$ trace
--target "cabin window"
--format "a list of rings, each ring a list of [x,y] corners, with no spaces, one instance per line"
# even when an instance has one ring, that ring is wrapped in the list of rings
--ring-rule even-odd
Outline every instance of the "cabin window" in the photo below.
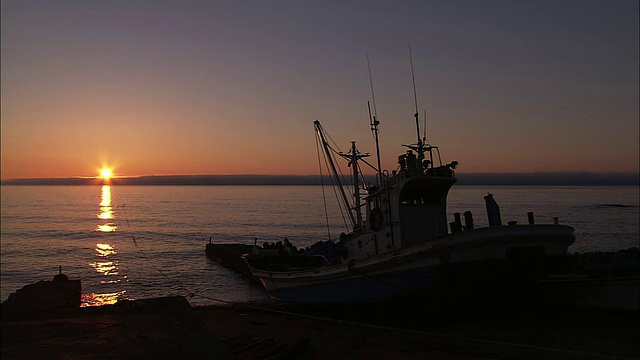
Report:
[[[441,204],[441,196],[440,192],[434,191],[429,191],[429,189],[421,188],[405,188],[402,192],[400,199],[400,203],[403,205],[437,205]]]

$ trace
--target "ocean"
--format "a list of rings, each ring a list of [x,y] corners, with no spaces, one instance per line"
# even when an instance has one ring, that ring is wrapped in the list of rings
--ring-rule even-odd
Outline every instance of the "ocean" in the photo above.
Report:
[[[232,186],[5,186],[1,186],[0,249],[1,300],[6,300],[11,293],[30,283],[52,279],[59,269],[71,279],[82,280],[84,305],[113,304],[118,298],[135,299],[175,295],[186,296],[192,305],[208,305],[223,302],[247,302],[268,300],[266,294],[242,277],[224,268],[206,257],[204,248],[208,242],[252,244],[257,237],[258,244],[283,240],[286,236],[295,246],[304,247],[320,240],[337,239],[346,228],[332,189],[314,185]],[[450,191],[448,206],[449,221],[453,221],[453,212],[472,211],[476,227],[488,225],[483,197],[491,192],[500,206],[503,222],[527,223],[527,212],[534,212],[536,223],[553,223],[554,218],[576,229],[576,239],[569,252],[614,251],[639,246],[640,230],[639,187],[523,187],[457,186]]]

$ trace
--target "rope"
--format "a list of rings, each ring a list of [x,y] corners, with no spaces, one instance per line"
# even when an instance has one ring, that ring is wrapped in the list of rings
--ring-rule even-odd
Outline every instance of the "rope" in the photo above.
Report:
[[[321,151],[319,147],[319,141],[318,136],[317,134],[315,138],[316,140],[316,146],[318,163],[320,175],[321,185],[325,215],[328,238],[330,241],[331,239],[331,235],[329,221],[328,211],[325,192],[323,174],[322,168],[322,164],[320,159],[320,155]]]
[[[334,195],[340,211],[344,226],[348,233],[348,231],[349,227],[347,222],[347,218],[344,212],[348,212],[349,210],[350,209],[346,208],[348,205],[343,203],[340,199],[337,188],[337,184],[333,183],[332,190],[333,188]],[[328,169],[328,166],[326,156],[331,156],[326,154],[325,159],[325,165]],[[333,178],[332,181],[333,182]]]
[[[155,270],[168,280],[172,282],[176,283],[175,280],[172,279],[152,262],[150,258],[144,253],[140,247],[133,233],[132,232],[131,237],[135,246],[137,250],[140,254],[154,270]],[[123,211],[128,228],[131,232],[131,227],[130,223],[126,214],[126,204],[122,204]],[[189,294],[189,297],[193,297],[195,293],[189,292],[188,289],[177,283],[179,287],[184,291]]]
[[[622,360],[631,359],[623,356],[605,354],[601,354],[550,347],[493,340],[464,336],[417,330],[413,330],[389,326],[378,325],[362,322],[357,322],[304,314],[287,311],[271,309],[259,306],[235,303],[234,306],[263,311],[283,315],[335,323],[342,325],[362,327],[379,330],[392,331],[454,340],[486,344],[505,346],[542,351],[554,352],[581,357],[596,357],[606,359],[611,359],[613,358]]]
[[[186,293],[187,293],[189,298],[197,297],[219,302],[223,303],[232,304],[232,302],[227,301],[199,294],[195,291],[191,291],[184,285],[168,276],[162,269],[158,268],[144,252],[140,247],[134,235],[131,233],[131,237],[136,248],[143,258],[148,262],[150,266],[169,281],[178,285],[179,288]],[[131,231],[131,226],[129,221],[126,215],[125,204],[123,204],[123,212],[125,216],[125,220],[127,224],[127,226]]]
[[[329,177],[332,183],[332,187],[337,204],[340,211],[344,226],[345,226],[346,232],[349,232],[349,226],[347,222],[347,217],[345,216],[345,212],[351,211],[348,209],[348,204],[343,204],[338,193],[337,186],[338,186],[334,181],[333,177]],[[328,161],[327,157],[332,155],[330,154],[325,154],[322,151],[325,164],[325,168],[329,169]],[[327,146],[335,153],[336,152],[331,146]],[[341,172],[339,175],[344,181],[344,177]],[[325,203],[326,205],[326,199],[324,199]],[[325,133],[329,138],[329,135]],[[335,157],[334,160],[335,163]]]
[[[174,279],[168,276],[162,269],[158,268],[144,252],[139,245],[134,235],[131,233],[131,237],[135,246],[137,250],[144,259],[148,262],[150,266],[165,278],[172,283],[176,284],[183,292],[187,294],[187,297],[192,298],[196,297],[227,304],[235,304],[232,302],[204,295],[201,294],[195,291],[190,291],[190,289]],[[130,223],[126,214],[126,209],[125,204],[122,205],[124,218],[130,231],[131,231],[131,227]]]

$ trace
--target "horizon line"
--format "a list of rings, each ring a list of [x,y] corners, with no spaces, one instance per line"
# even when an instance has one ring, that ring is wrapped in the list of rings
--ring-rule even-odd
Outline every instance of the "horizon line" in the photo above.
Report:
[[[132,179],[148,177],[235,177],[233,176],[244,177],[256,176],[263,177],[304,177],[321,176],[320,174],[271,174],[249,173],[241,174],[157,174],[135,175],[112,175],[109,179]],[[631,171],[623,172],[618,172],[578,171],[541,171],[519,172],[461,172],[455,171],[459,175],[484,176],[513,175],[550,175],[573,174],[577,175],[581,174],[588,175],[636,175],[640,176],[640,171],[636,172]],[[3,182],[7,181],[40,180],[52,180],[77,179],[88,180],[103,179],[101,175],[91,176],[79,176],[53,177],[21,177],[4,179],[0,180]],[[364,176],[375,176],[375,174],[368,174]],[[327,174],[322,174],[323,176],[331,176]]]
[[[152,175],[130,176],[114,176],[108,179],[100,177],[28,178],[23,178],[0,180],[0,185],[102,185],[106,184],[119,185],[320,185],[324,183],[324,179],[330,179],[330,175],[287,175],[253,174],[205,175],[197,175]],[[550,172],[514,173],[457,173],[458,185],[497,185],[501,186],[516,185],[567,186],[640,186],[640,174],[636,172],[609,172],[605,173],[591,172]],[[375,175],[365,175],[365,180],[375,181]]]

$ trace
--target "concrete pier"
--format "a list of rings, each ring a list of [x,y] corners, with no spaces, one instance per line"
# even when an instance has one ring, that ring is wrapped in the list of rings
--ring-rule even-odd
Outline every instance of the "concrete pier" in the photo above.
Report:
[[[242,255],[251,253],[253,246],[244,244],[218,244],[209,242],[206,246],[206,255],[213,260],[227,268],[228,268],[244,276],[256,284],[260,285],[259,279],[253,276],[251,272],[241,257]]]

